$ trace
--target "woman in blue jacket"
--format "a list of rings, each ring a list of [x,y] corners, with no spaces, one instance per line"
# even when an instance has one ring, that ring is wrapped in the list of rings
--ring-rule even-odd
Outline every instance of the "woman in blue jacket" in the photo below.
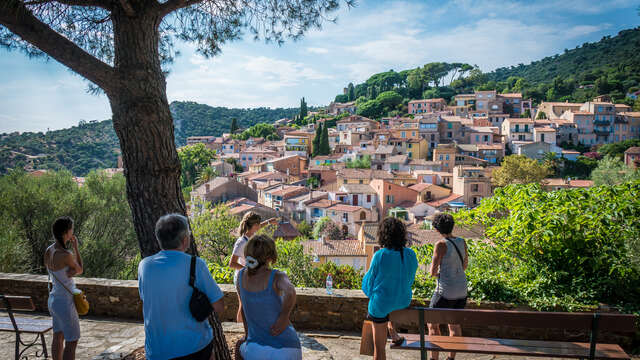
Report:
[[[369,299],[367,319],[373,322],[374,354],[374,360],[386,360],[385,348],[387,339],[387,326],[394,343],[401,344],[404,339],[398,336],[389,320],[389,315],[392,311],[403,309],[409,306],[412,298],[412,288],[418,264],[415,252],[411,248],[405,248],[407,241],[405,224],[397,219],[390,216],[381,222],[378,229],[378,242],[382,248],[374,254],[369,269],[363,279],[362,289]]]

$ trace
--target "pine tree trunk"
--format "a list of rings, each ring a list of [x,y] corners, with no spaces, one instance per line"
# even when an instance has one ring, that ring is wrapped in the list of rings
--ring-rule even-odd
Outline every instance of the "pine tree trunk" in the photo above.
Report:
[[[158,26],[160,19],[142,16],[133,18],[128,17],[123,14],[113,14],[115,55],[114,64],[117,74],[117,86],[107,93],[112,108],[114,129],[119,139],[125,172],[128,201],[132,211],[133,219],[142,257],[151,256],[160,250],[154,232],[157,218],[169,213],[177,213],[186,215],[186,209],[180,185],[181,166],[175,146],[173,121],[166,95],[166,81],[159,62],[158,43]],[[213,320],[214,336],[214,350],[218,360],[230,360],[230,355],[220,322]],[[191,252],[198,254],[192,238]]]

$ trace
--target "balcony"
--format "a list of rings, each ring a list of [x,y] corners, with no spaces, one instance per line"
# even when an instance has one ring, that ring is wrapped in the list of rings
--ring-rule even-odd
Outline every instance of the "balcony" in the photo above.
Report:
[[[610,134],[609,130],[606,130],[594,129],[594,133],[598,136],[609,136]]]
[[[606,120],[594,120],[593,124],[596,126],[609,126],[611,124],[610,121]]]

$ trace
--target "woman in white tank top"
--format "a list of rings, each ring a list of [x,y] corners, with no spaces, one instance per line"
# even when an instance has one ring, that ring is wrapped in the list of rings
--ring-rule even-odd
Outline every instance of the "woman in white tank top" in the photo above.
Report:
[[[80,333],[79,319],[75,306],[72,293],[76,287],[72,277],[81,274],[83,270],[77,239],[73,233],[73,220],[69,217],[61,217],[56,220],[52,226],[52,231],[55,241],[45,252],[44,263],[49,274],[52,285],[50,291],[48,301],[48,308],[53,320],[53,327],[52,356],[53,360],[75,359],[75,352]],[[67,249],[69,242],[73,248],[73,253]]]

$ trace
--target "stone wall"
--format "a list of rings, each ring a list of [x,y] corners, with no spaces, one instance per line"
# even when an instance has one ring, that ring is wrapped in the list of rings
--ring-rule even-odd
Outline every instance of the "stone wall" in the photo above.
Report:
[[[360,332],[362,323],[366,315],[368,300],[362,291],[336,289],[334,295],[327,295],[324,289],[306,288],[297,288],[297,302],[292,317],[293,325],[300,330],[328,330]],[[137,281],[116,280],[93,278],[76,278],[76,286],[85,292],[91,306],[90,315],[142,320],[142,303],[139,298]],[[494,326],[478,327],[463,326],[464,336],[513,338],[567,341],[588,341],[588,332],[566,332],[543,329],[532,329]],[[0,294],[32,296],[38,312],[47,312],[47,276],[41,275],[0,273]],[[234,285],[222,284],[220,286],[224,293],[225,311],[222,317],[222,321],[235,321],[238,301]],[[640,333],[636,332],[635,336],[627,334],[601,334],[598,339],[602,342],[618,343],[628,351],[640,347]],[[490,302],[477,303],[470,301],[467,308],[514,310],[532,310],[526,307],[518,307],[509,304]],[[417,328],[413,325],[404,330],[400,324],[399,329],[417,333]],[[424,306],[426,302],[414,299],[412,306]]]

